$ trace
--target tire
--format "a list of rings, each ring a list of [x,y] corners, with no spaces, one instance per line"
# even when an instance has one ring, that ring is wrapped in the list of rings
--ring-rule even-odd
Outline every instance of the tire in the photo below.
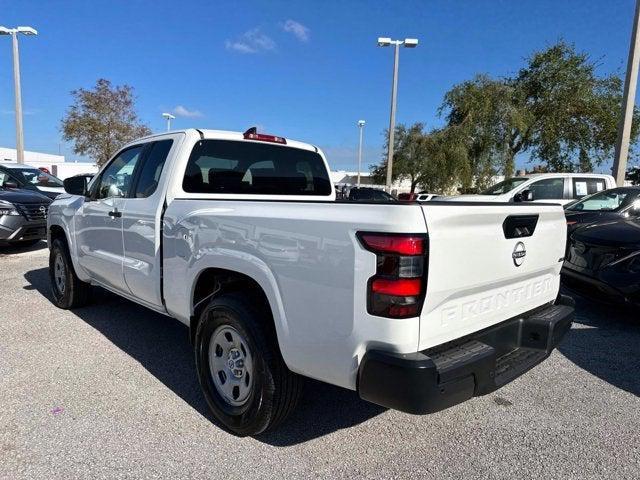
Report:
[[[91,286],[78,278],[73,267],[67,244],[62,239],[54,239],[50,248],[49,265],[49,273],[53,303],[60,308],[65,309],[70,309],[79,307],[88,303],[91,290]]]
[[[294,409],[301,392],[303,379],[287,368],[280,354],[270,312],[258,308],[251,297],[230,293],[214,298],[200,315],[194,346],[197,372],[205,398],[214,416],[225,429],[239,436],[257,435],[280,424]]]

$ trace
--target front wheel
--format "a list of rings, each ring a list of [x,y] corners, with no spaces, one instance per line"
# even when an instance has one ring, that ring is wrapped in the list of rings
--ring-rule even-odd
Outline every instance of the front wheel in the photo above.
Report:
[[[294,408],[300,395],[302,378],[288,370],[280,354],[270,314],[262,309],[256,308],[249,298],[238,294],[226,294],[213,299],[201,314],[195,340],[195,353],[198,376],[205,398],[215,417],[225,428],[240,436],[255,435],[274,427],[285,419]]]
[[[60,308],[65,309],[69,309],[79,307],[85,305],[88,301],[90,293],[90,285],[80,280],[75,273],[66,242],[59,239],[54,239],[50,248],[49,267],[49,274],[52,294],[54,304]]]

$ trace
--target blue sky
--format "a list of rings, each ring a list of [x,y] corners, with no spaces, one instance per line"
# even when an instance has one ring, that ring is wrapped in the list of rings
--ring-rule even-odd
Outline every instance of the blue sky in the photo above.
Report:
[[[39,36],[20,39],[26,149],[63,154],[73,161],[72,145],[61,143],[60,121],[71,100],[69,92],[78,87],[92,87],[100,76],[135,88],[139,116],[154,132],[165,129],[162,111],[174,111],[178,117],[172,126],[243,130],[255,124],[272,133],[317,144],[324,149],[333,168],[355,169],[358,119],[365,119],[365,165],[377,162],[381,158],[382,132],[388,123],[392,60],[392,49],[376,48],[377,36],[418,37],[421,43],[415,50],[401,49],[397,122],[423,121],[431,128],[443,123],[436,113],[445,92],[456,83],[482,72],[497,76],[515,73],[530,53],[563,38],[601,62],[600,73],[624,73],[634,6],[633,0],[437,1],[259,1],[227,2],[205,1],[66,1],[0,0],[0,25],[31,25],[39,30]],[[10,40],[0,36],[0,146],[15,146]]]

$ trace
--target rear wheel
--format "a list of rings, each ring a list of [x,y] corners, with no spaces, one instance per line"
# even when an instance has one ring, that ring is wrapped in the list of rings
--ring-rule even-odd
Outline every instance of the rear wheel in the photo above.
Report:
[[[208,404],[217,420],[227,429],[240,436],[255,435],[274,427],[285,419],[294,408],[301,392],[302,378],[288,370],[280,354],[269,313],[255,307],[250,298],[237,294],[225,294],[212,300],[201,314],[195,340],[196,365],[201,386]]]
[[[49,264],[49,274],[52,294],[54,304],[60,308],[69,309],[79,307],[85,305],[88,301],[91,289],[90,285],[80,280],[75,273],[66,242],[56,238],[52,243],[50,251]]]

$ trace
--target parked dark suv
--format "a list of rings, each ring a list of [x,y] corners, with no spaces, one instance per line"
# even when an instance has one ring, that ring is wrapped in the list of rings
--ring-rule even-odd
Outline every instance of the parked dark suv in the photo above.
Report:
[[[29,190],[19,189],[11,189],[0,187],[0,246],[13,245],[30,245],[46,238],[46,220],[48,208],[52,200],[42,194]]]

